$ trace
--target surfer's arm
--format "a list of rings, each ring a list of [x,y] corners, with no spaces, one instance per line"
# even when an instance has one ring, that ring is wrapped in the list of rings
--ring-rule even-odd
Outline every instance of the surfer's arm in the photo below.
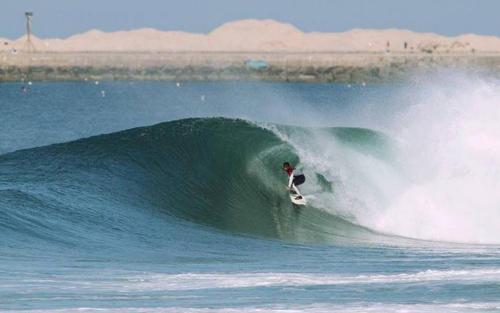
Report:
[[[293,172],[292,173],[289,178],[288,188],[291,188],[292,186],[294,177]]]

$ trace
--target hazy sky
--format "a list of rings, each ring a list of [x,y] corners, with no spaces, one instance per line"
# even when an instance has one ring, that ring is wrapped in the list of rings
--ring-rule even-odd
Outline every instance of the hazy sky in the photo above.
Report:
[[[455,35],[463,33],[474,33],[500,36],[500,0],[327,0],[180,0],[176,1],[164,0],[141,0],[137,1],[123,0],[0,0],[0,37],[17,38],[25,32],[24,11],[34,11],[33,28],[36,35],[40,37],[64,37],[94,28],[109,31],[147,27],[165,30],[181,30],[195,32],[207,32],[227,21],[248,18],[269,18],[291,23],[305,31],[316,31],[335,32],[348,30],[354,28],[404,28],[416,31],[434,32],[447,35]]]

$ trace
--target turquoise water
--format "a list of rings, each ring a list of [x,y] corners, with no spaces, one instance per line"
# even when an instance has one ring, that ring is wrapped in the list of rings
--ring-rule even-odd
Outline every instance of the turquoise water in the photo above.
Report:
[[[416,81],[382,85],[289,84],[249,82],[104,82],[33,83],[27,93],[21,92],[21,84],[0,84],[0,311],[51,312],[485,312],[500,311],[500,210],[499,206],[500,146],[497,141],[500,92],[497,80],[454,78],[444,85],[440,77],[433,81]],[[287,178],[279,168],[284,159],[300,165],[308,179],[302,190],[309,202],[306,207],[293,207],[284,188]]]

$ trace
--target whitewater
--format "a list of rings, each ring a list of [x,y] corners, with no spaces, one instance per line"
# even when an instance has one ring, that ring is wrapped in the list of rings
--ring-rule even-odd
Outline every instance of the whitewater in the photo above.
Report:
[[[500,227],[500,81],[484,75],[449,71],[396,83],[369,85],[238,82],[50,82],[35,82],[26,94],[19,83],[0,83],[0,310],[4,312],[458,312],[500,312]],[[284,188],[288,177],[280,169],[284,160],[300,166],[308,179],[301,190],[309,201],[306,207],[293,207]]]

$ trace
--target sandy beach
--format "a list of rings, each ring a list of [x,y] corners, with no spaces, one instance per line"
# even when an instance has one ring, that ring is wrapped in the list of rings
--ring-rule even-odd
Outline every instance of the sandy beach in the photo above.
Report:
[[[107,33],[97,30],[92,30],[63,39],[42,39],[32,36],[29,42],[26,36],[13,40],[1,39],[0,58],[0,81],[36,80],[125,79],[210,80],[260,79],[286,81],[318,81],[322,82],[345,81],[381,81],[395,79],[408,73],[431,70],[440,67],[454,67],[485,70],[493,73],[500,72],[500,37],[467,34],[455,37],[447,37],[431,33],[417,33],[400,29],[371,30],[357,29],[340,33],[305,33],[292,25],[270,20],[243,20],[227,23],[206,34],[144,29]]]

